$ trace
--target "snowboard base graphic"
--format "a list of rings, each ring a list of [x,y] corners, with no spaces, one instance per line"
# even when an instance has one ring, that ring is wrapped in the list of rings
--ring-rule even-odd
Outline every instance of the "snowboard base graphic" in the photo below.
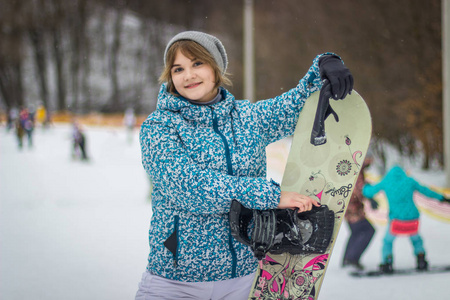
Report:
[[[306,102],[301,113],[297,124],[282,181],[281,190],[286,191],[294,191],[314,198],[334,212],[335,223],[331,241],[325,253],[319,254],[315,253],[292,255],[288,253],[276,254],[268,253],[265,258],[260,261],[250,294],[248,299],[303,299],[310,300],[317,299],[332,251],[344,214],[369,145],[371,133],[371,118],[367,105],[357,92],[353,91],[343,100],[329,100],[329,107],[324,114],[325,118],[320,131],[325,127],[326,136],[318,137],[311,132],[317,133],[316,110],[318,115],[319,92],[314,93]],[[319,142],[317,146],[312,144],[314,140]]]

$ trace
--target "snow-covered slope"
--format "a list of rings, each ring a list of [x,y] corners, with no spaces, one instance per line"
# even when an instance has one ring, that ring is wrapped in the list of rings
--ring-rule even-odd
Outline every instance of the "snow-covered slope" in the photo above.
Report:
[[[148,196],[150,184],[140,162],[140,153],[137,129],[134,133],[132,144],[128,143],[125,129],[87,127],[87,144],[88,154],[91,158],[89,162],[74,161],[71,156],[71,128],[66,125],[58,125],[45,131],[41,127],[35,130],[34,148],[18,150],[14,134],[0,127],[0,298],[5,300],[24,299],[66,300],[133,299],[142,273],[145,269],[148,252],[147,237],[151,208]],[[450,274],[368,279],[351,278],[340,266],[342,254],[348,234],[347,224],[343,224],[320,295],[320,299],[446,299]],[[450,246],[450,226],[423,215],[421,228],[430,264],[450,264],[450,256],[446,255]],[[384,226],[377,225],[377,232],[362,261],[368,268],[376,268],[379,262]],[[408,239],[400,238],[395,243],[395,267],[412,267],[415,262]],[[273,166],[269,173],[270,177],[280,179],[279,167]],[[432,173],[433,179],[442,180],[443,174]],[[427,180],[427,173],[420,172],[418,179]]]

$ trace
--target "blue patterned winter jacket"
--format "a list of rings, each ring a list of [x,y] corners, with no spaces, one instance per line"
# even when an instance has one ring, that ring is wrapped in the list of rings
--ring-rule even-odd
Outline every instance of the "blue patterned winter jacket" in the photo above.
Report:
[[[140,135],[143,166],[153,181],[152,200],[152,215],[149,233],[150,252],[147,269],[151,273],[171,279],[191,282],[224,280],[248,275],[256,270],[256,262],[250,249],[233,238],[230,233],[228,214],[232,199],[236,199],[250,209],[269,209],[278,207],[281,187],[275,182],[266,179],[266,145],[293,134],[298,117],[305,100],[321,87],[318,63],[319,54],[314,60],[308,72],[295,88],[275,98],[252,103],[242,100],[238,101],[225,88],[220,88],[223,100],[213,105],[194,105],[181,97],[177,97],[167,92],[166,85],[162,84],[158,97],[157,108],[142,125]]]

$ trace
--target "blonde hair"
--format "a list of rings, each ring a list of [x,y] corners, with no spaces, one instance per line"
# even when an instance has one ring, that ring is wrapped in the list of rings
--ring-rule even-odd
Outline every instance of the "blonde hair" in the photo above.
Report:
[[[189,58],[195,58],[212,67],[214,74],[216,80],[214,88],[219,88],[222,84],[230,86],[232,85],[232,83],[228,76],[230,75],[226,73],[223,75],[218,65],[211,54],[202,46],[194,41],[188,40],[180,40],[171,45],[167,52],[166,58],[165,67],[159,78],[159,83],[161,84],[167,82],[167,89],[170,93],[174,95],[179,96],[172,81],[171,74],[171,70],[175,60],[176,55],[179,49],[183,55]]]

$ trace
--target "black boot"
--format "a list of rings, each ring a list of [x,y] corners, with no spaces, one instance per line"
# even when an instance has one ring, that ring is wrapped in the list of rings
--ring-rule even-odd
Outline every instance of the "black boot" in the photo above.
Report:
[[[425,258],[425,254],[423,253],[421,253],[417,255],[417,270],[421,271],[425,271],[428,270],[428,263]]]
[[[380,265],[380,271],[387,274],[392,274],[393,272],[393,261],[392,256],[388,256],[388,257],[385,263],[381,264]]]
[[[347,268],[345,267],[349,267],[355,270],[356,271],[362,271],[364,270],[364,266],[362,265],[357,261],[353,261],[346,259],[345,258],[342,264],[342,267]]]

